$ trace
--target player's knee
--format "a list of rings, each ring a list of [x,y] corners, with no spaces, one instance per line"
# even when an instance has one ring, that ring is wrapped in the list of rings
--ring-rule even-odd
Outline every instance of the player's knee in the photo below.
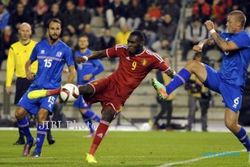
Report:
[[[87,85],[79,86],[79,90],[80,94],[84,96],[85,97],[91,96],[94,92],[94,90],[89,84],[85,84]]]
[[[17,119],[22,119],[26,114],[26,112],[23,108],[19,107],[18,107],[15,113],[16,120]]]
[[[108,107],[103,108],[102,113],[102,120],[109,122],[109,123],[112,122],[113,119],[115,118],[116,112],[113,108],[108,106]]]
[[[197,61],[195,60],[189,60],[186,65],[185,68],[191,71],[194,71],[197,66]]]

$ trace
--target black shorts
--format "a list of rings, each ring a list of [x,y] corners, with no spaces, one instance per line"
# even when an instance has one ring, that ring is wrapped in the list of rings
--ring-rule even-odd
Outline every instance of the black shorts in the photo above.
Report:
[[[32,80],[28,80],[27,78],[22,78],[18,77],[16,80],[16,91],[14,104],[17,104],[23,95],[28,89],[32,82]]]

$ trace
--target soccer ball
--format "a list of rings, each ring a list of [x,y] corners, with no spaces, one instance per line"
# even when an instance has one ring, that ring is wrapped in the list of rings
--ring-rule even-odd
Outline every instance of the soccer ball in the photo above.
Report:
[[[60,97],[63,102],[72,101],[76,100],[78,98],[79,94],[79,90],[77,86],[73,84],[69,83],[66,84],[61,87]]]

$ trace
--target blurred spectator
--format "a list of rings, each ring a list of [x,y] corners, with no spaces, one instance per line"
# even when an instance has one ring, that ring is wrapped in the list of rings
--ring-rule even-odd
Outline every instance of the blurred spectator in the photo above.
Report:
[[[74,48],[74,40],[73,42],[69,32],[66,30],[64,32],[63,30],[62,37],[62,41],[66,43],[69,47]]]
[[[155,30],[159,29],[158,28],[158,24],[157,20],[152,20],[148,13],[147,12],[144,16],[144,20],[141,23],[139,27],[139,30],[143,31],[146,37],[146,46],[150,48],[155,41],[156,41],[157,37]]]
[[[125,23],[125,25],[121,27],[120,31],[116,34],[115,38],[116,40],[116,44],[127,44],[127,41],[129,36],[131,32],[129,29],[129,28]]]
[[[100,38],[100,46],[99,50],[102,50],[113,47],[115,44],[115,39],[111,34],[111,33],[110,29],[106,29],[103,31],[103,35]],[[113,65],[116,61],[116,58],[110,58],[109,60]]]
[[[0,32],[4,30],[3,29],[7,26],[9,19],[10,15],[8,11],[5,7],[5,6],[2,2],[1,0],[0,2]]]
[[[30,14],[33,14],[33,9],[32,11],[33,8],[36,4],[36,0],[35,1],[33,0],[17,0],[19,1],[15,4],[20,3],[24,6],[25,13],[26,12]]]
[[[60,7],[58,3],[53,3],[51,6],[50,10],[48,10],[50,11],[46,13],[44,17],[43,24],[44,32],[45,32],[47,28],[47,24],[49,20],[50,19],[57,18],[61,20],[63,23],[63,16],[61,12],[60,11]]]
[[[194,16],[201,19],[202,23],[209,19],[211,15],[211,7],[208,3],[207,4],[205,0],[196,0],[196,4],[195,2],[192,9],[192,16]]]
[[[18,28],[19,30],[19,26],[22,22],[26,22],[30,24],[31,25],[33,25],[33,18],[31,14],[30,16],[30,12],[28,12],[25,10],[25,6],[21,3],[18,3],[16,7],[16,10],[12,13],[11,14],[9,21],[9,26],[10,24],[13,30],[15,34],[16,33],[17,33]],[[27,10],[29,11],[31,10]]]
[[[121,27],[125,25],[126,23],[126,18],[125,20],[126,14],[126,6],[124,5],[122,0],[115,0],[112,2],[107,4],[105,12],[106,22],[106,26],[109,27],[113,26],[114,24],[117,25],[118,23],[118,27]]]
[[[168,0],[168,3],[167,4],[163,6],[162,12],[165,16],[167,14],[171,15],[171,16],[173,20],[173,22],[174,20],[177,24],[180,16],[180,7],[177,3],[176,0]]]
[[[83,11],[82,12],[77,9],[73,1],[72,0],[68,0],[66,4],[66,10],[63,15],[63,20],[64,28],[67,29],[70,34],[71,35],[80,34],[83,30],[85,25],[90,23],[91,19],[91,15],[90,14],[87,10],[87,9]]]
[[[97,50],[99,43],[98,39],[95,34],[92,30],[92,29],[91,25],[87,24],[85,27],[84,32],[84,34],[86,34],[88,38],[89,42],[89,44],[88,48],[91,50]]]
[[[46,14],[48,10],[48,6],[45,1],[46,0],[38,0],[37,3],[33,9],[35,14],[36,23],[38,24],[42,24],[41,23],[43,20],[44,15]]]
[[[8,51],[11,45],[18,40],[16,36],[15,37],[15,33],[12,33],[12,30],[10,26],[6,26],[3,30],[2,35],[1,33],[0,42],[1,40],[0,45],[0,70],[1,68],[2,62],[7,59]]]
[[[145,11],[140,3],[140,0],[130,0],[128,4],[127,11],[127,23],[129,27],[131,30],[135,30],[138,29],[139,25],[140,24],[145,12]]]
[[[231,10],[243,10],[244,9],[246,4],[248,1],[249,0],[232,0],[232,6]]]
[[[173,21],[171,16],[167,14],[163,16],[161,21],[158,27],[158,36],[159,40],[157,41],[152,45],[152,49],[161,54],[161,52],[165,53],[165,55],[170,48],[171,48],[171,44],[175,36],[175,33],[177,28],[177,24]]]
[[[113,47],[115,44],[115,39],[111,34],[111,33],[110,29],[106,29],[102,32],[104,32],[102,36],[100,38],[100,50],[102,50]]]
[[[226,22],[226,18],[228,11],[228,10],[231,6],[233,4],[228,4],[229,2],[227,4],[227,0],[214,0],[212,6],[212,16],[215,21],[216,19],[216,22],[220,24],[224,24]]]
[[[108,2],[104,2],[107,0],[78,0],[78,7],[80,6],[79,4],[83,4],[83,1],[85,1],[84,4],[85,2],[84,6],[89,9],[92,15],[97,15],[102,16],[104,11],[104,7],[105,3],[106,3]],[[84,8],[83,6],[82,8]]]
[[[246,21],[246,25],[249,26],[250,24],[250,18],[249,20],[250,16],[250,10],[249,12],[250,6],[250,1],[245,1],[245,3],[242,10],[243,10],[243,11],[246,15],[247,20]]]
[[[193,45],[198,43],[200,41],[206,38],[207,34],[207,31],[203,24],[201,22],[199,18],[195,17],[193,17],[191,23],[188,24],[186,29],[185,30],[185,38],[182,42],[183,53],[182,54],[182,59],[183,61],[187,59],[187,55],[189,50],[192,49]]]
[[[147,14],[149,14],[150,18],[152,18],[153,21],[160,19],[161,15],[161,10],[159,6],[154,2],[148,7]]]

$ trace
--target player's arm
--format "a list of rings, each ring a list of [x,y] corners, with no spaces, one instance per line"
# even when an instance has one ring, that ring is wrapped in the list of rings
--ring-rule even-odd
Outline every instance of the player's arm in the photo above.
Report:
[[[25,66],[26,78],[29,80],[33,80],[35,75],[35,74],[31,72],[31,66],[33,62],[37,60],[38,48],[39,47],[37,43],[36,45],[33,49],[31,55],[29,59],[26,63]]]
[[[76,66],[73,65],[69,66],[68,70],[69,69],[68,79],[67,77],[67,83],[73,83],[74,81],[74,77],[75,79],[76,73],[75,67]]]
[[[34,73],[31,72],[30,68],[32,64],[34,61],[30,60],[28,60],[25,65],[26,78],[29,80],[33,80],[34,78]]]
[[[176,73],[175,71],[170,68],[171,69],[169,69],[165,72],[169,77],[173,78]]]
[[[76,64],[77,63],[80,64],[78,63],[83,63],[89,59],[98,59],[102,58],[107,57],[106,52],[106,50],[102,50],[100,51],[93,51],[91,55],[87,57],[88,56],[79,57],[75,57]]]
[[[202,50],[204,47],[205,46],[210,46],[215,44],[214,40],[211,38],[206,38],[208,39],[201,40],[198,44],[193,46],[193,50],[197,52],[202,52]]]
[[[15,61],[14,58],[14,52],[12,47],[10,47],[7,60],[7,66],[8,68],[6,70],[6,92],[9,94],[13,93],[12,92],[12,91],[11,87],[14,74]]]
[[[165,72],[169,77],[173,78],[175,74],[176,74],[174,70],[170,68],[170,60],[167,58],[165,58],[164,61],[164,66],[168,68],[167,69]]]
[[[205,22],[206,27],[215,43],[216,43],[221,50],[225,52],[230,51],[236,50],[239,49],[237,45],[232,41],[227,41],[220,37],[220,35],[215,31],[214,27],[214,23],[210,20],[209,20]]]

